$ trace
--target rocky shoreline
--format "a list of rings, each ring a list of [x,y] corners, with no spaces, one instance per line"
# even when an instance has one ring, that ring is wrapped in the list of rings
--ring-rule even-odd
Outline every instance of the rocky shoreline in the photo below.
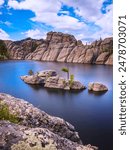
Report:
[[[8,54],[8,59],[21,60],[31,60],[59,62],[76,63],[99,64],[112,65],[113,63],[113,39],[112,37],[104,39],[104,40],[101,39],[92,43],[93,44],[83,44],[82,41],[78,41],[73,35],[66,34],[59,32],[48,32],[47,35],[46,39],[37,40],[29,38],[19,41],[3,41],[5,44]]]
[[[20,120],[21,121],[17,124],[12,123],[6,120],[0,120],[0,149],[5,150],[10,150],[8,149],[15,150],[21,150],[24,148],[28,150],[33,150],[37,149],[42,150],[48,150],[46,149],[53,150],[97,150],[98,148],[94,146],[88,145],[84,146],[78,134],[75,130],[75,129],[71,124],[60,118],[51,116],[46,113],[35,107],[31,104],[21,99],[16,98],[11,96],[7,94],[1,93],[0,96],[0,101],[8,106],[9,108],[10,113],[15,114],[17,115]]]

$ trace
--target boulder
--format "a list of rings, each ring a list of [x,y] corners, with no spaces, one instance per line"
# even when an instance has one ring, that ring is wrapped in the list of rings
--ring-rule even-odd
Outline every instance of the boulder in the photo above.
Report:
[[[38,74],[39,77],[50,77],[58,75],[57,74],[55,70],[46,70],[42,71],[39,71]]]
[[[109,90],[108,89],[106,86],[100,83],[89,83],[88,86],[88,90],[90,91],[101,92]]]
[[[64,89],[69,90],[70,89],[69,86],[69,82],[67,82],[64,78],[57,76],[55,77],[50,77],[47,79],[45,84],[44,87],[51,88],[60,89]]]
[[[54,70],[46,70],[44,71],[37,72],[37,73],[33,75],[29,75],[21,76],[21,79],[25,82],[29,84],[45,84],[45,80],[49,77],[58,75],[57,74]]]
[[[44,84],[45,78],[41,79],[43,78],[38,77],[38,75],[24,75],[26,76],[21,76],[21,78],[25,83],[32,84]]]
[[[81,90],[86,88],[83,84],[78,81],[74,81],[71,86],[70,88],[74,90]]]
[[[59,89],[70,90],[81,90],[87,88],[85,86],[78,81],[74,81],[71,86],[69,80],[67,80],[61,77],[57,76],[54,77],[49,77],[46,81],[44,87],[51,88]]]

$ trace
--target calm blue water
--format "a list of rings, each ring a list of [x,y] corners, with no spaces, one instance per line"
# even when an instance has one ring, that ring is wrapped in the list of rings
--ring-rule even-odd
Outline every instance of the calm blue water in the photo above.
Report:
[[[100,150],[112,150],[113,132],[113,92],[112,86],[113,82],[112,73],[113,69],[112,66],[95,65],[79,64],[71,64],[48,62],[26,61],[0,61],[0,92],[8,93],[16,97],[25,99],[37,107],[38,107],[51,115],[58,116],[63,118],[67,121],[74,125],[80,136],[84,144],[91,144],[99,147]],[[87,89],[83,91],[79,92],[73,92],[58,90],[52,90],[46,89],[42,87],[36,86],[31,86],[24,83],[19,77],[23,75],[28,74],[28,70],[32,69],[35,72],[42,70],[50,69],[54,69],[61,75],[66,77],[66,74],[61,71],[61,67],[69,67],[71,73],[75,75],[75,79],[79,80],[87,86],[88,82],[98,81],[108,86],[109,91],[103,94],[96,95],[91,93],[89,93]]]

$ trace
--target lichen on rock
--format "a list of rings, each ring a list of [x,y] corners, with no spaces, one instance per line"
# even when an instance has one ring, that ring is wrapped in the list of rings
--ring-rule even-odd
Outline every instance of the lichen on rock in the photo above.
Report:
[[[22,120],[19,124],[15,124],[5,120],[0,120],[0,149],[5,150],[97,150],[98,148],[94,146],[88,145],[84,146],[78,134],[75,130],[74,126],[62,119],[57,117],[51,116],[46,113],[35,107],[31,104],[21,99],[16,98],[11,96],[7,94],[1,93],[0,95],[0,99],[7,105],[8,105],[10,112],[14,113],[18,113],[18,117]]]

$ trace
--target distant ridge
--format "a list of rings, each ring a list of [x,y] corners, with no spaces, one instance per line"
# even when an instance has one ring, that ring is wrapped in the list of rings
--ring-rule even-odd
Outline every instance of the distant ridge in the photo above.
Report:
[[[6,46],[9,57],[9,59],[24,60],[28,60],[49,61],[63,62],[74,63],[82,63],[97,64],[101,64],[112,65],[113,63],[113,38],[111,37],[107,38],[103,40],[102,39],[94,41],[92,44],[88,45],[84,45],[81,40],[76,40],[76,39],[73,35],[61,33],[62,32],[48,32],[45,40],[43,39],[38,40],[30,38],[26,38],[26,39],[19,41],[4,41],[4,42]]]

